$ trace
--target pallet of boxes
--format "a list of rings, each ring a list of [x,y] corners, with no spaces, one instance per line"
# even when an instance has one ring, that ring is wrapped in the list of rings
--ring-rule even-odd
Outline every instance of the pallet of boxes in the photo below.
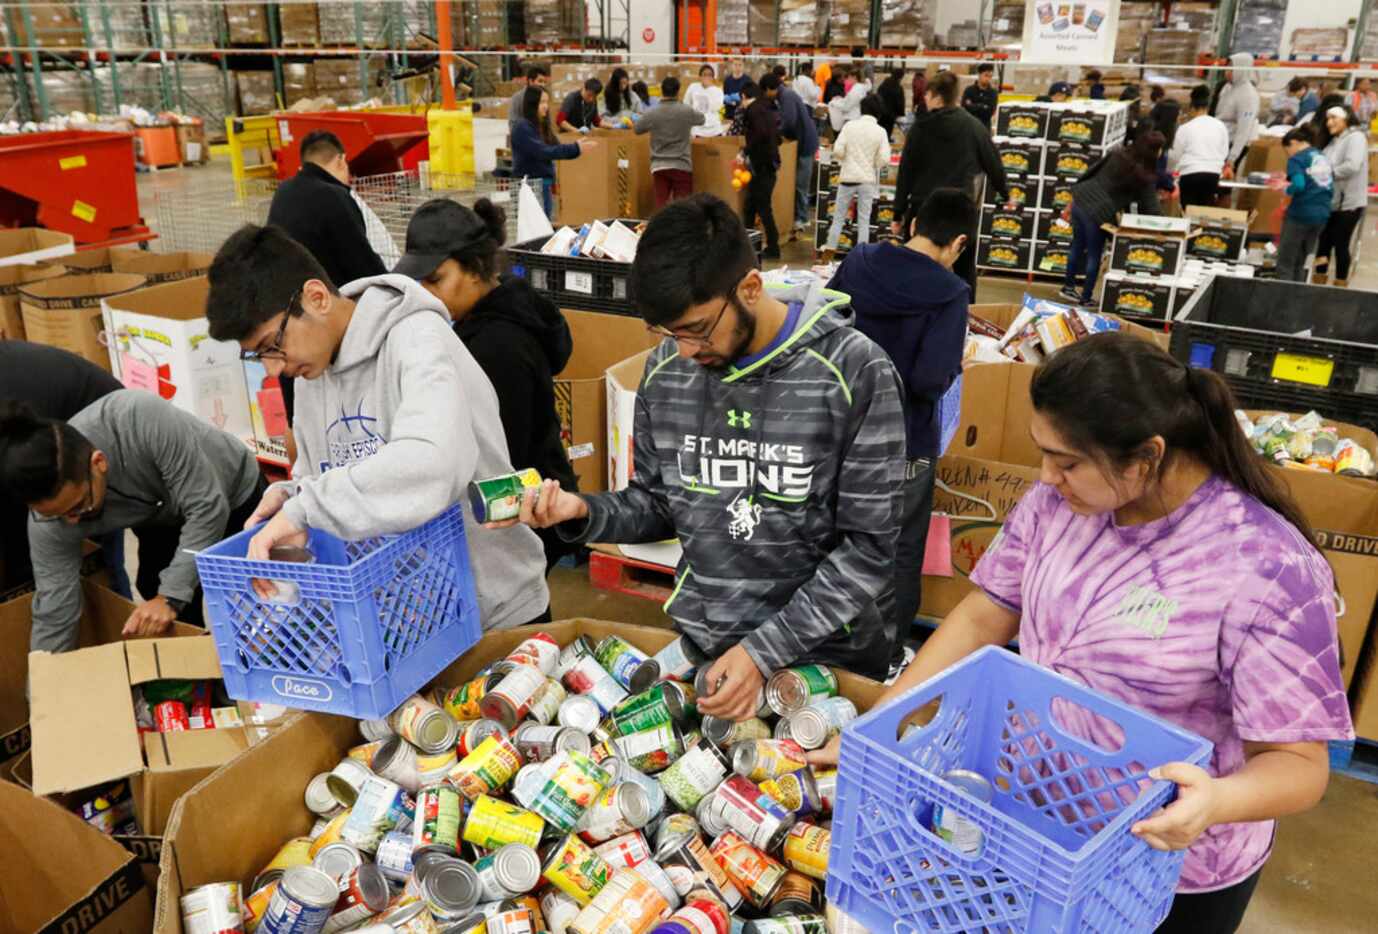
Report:
[[[829,161],[821,164],[818,174],[817,199],[818,208],[815,223],[815,250],[822,250],[827,242],[836,206],[841,167],[839,163],[832,162],[829,155]],[[897,220],[894,213],[895,184],[898,172],[898,162],[893,157],[891,163],[882,173],[878,195],[873,201],[867,242],[875,243],[891,236],[890,224]],[[855,203],[843,223],[835,253],[840,256],[850,251],[858,241],[858,219]]]
[[[998,194],[986,185],[977,245],[977,267],[988,271],[1056,277],[1065,275],[1073,230],[1061,214],[1071,206],[1071,188],[1101,157],[1124,141],[1129,115],[1128,102],[1083,100],[1066,103],[1020,102],[1002,103],[997,110],[994,143],[1006,174],[1010,203],[1001,203]]]
[[[1115,224],[1104,227],[1111,236],[1110,249],[1100,302],[1100,310],[1147,322],[1165,323],[1184,307],[1208,276],[1251,278],[1255,268],[1243,262],[1249,213],[1190,207],[1186,217],[1179,218],[1126,214]]]

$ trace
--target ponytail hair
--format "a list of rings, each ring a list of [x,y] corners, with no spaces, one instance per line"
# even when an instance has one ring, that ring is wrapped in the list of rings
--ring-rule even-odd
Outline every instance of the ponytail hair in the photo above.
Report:
[[[1167,453],[1151,467],[1153,479],[1158,480],[1166,464],[1178,453],[1191,454],[1210,469],[1290,522],[1310,544],[1317,543],[1313,529],[1281,480],[1249,444],[1235,416],[1236,402],[1226,381],[1215,372],[1186,366],[1152,343],[1118,332],[1097,334],[1059,350],[1038,367],[1031,384],[1032,406],[1051,421],[1059,434],[1073,446],[1119,471],[1152,457],[1147,442],[1157,435],[1164,439]]]
[[[38,416],[22,403],[0,402],[0,486],[8,498],[26,506],[51,498],[68,482],[86,483],[89,475],[92,446],[86,438],[65,422]]]

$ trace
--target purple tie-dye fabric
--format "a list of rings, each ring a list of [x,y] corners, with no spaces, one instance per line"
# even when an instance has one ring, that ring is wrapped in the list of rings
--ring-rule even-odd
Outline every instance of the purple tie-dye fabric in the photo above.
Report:
[[[1209,772],[1228,776],[1244,764],[1244,741],[1287,743],[1352,738],[1353,732],[1340,673],[1331,569],[1286,520],[1220,477],[1211,477],[1171,516],[1138,526],[1117,527],[1111,514],[1084,517],[1072,511],[1053,487],[1039,483],[1023,497],[974,571],[971,580],[994,600],[1021,614],[1019,637],[1022,655],[1106,694],[1195,731],[1216,744]],[[1208,829],[1189,850],[1178,891],[1199,892],[1219,889],[1246,879],[1268,858],[1275,822],[1224,824]]]

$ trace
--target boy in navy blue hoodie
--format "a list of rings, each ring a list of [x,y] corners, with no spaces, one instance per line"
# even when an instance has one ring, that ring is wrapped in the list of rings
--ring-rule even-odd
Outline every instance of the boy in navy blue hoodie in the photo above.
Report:
[[[1286,169],[1285,192],[1291,199],[1285,214],[1278,249],[1276,277],[1281,280],[1304,282],[1306,258],[1315,251],[1320,235],[1330,216],[1334,189],[1332,167],[1325,155],[1313,147],[1313,133],[1311,124],[1304,124],[1293,129],[1284,136],[1283,143],[1289,156]]]
[[[970,196],[957,188],[938,188],[920,206],[908,242],[902,246],[886,242],[862,245],[849,253],[827,288],[850,295],[855,327],[882,347],[900,371],[905,395],[907,467],[903,489],[902,523],[896,551],[893,624],[899,638],[893,640],[898,648],[912,624],[920,602],[921,572],[932,505],[936,461],[941,452],[939,402],[961,371],[970,293],[966,282],[951,269],[968,244],[968,231],[976,229],[978,208]]]

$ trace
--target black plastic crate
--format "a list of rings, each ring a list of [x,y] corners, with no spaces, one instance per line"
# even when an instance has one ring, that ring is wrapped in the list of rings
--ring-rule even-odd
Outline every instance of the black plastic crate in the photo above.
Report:
[[[1210,276],[1175,317],[1170,347],[1176,359],[1223,374],[1244,406],[1297,411],[1315,409],[1325,416],[1378,430],[1378,293],[1281,281]]]

